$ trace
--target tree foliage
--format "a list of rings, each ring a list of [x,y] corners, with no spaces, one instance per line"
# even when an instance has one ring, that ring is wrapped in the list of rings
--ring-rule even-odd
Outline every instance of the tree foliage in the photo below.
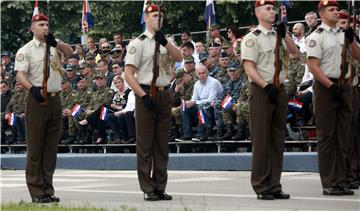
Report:
[[[112,40],[112,34],[116,32],[121,32],[125,38],[131,38],[139,35],[142,31],[142,27],[140,24],[141,12],[143,5],[143,1],[94,1],[90,0],[90,6],[94,19],[95,27],[88,33],[97,40],[102,37]],[[18,48],[31,39],[32,35],[29,31],[34,4],[34,1],[2,1],[1,6],[1,48],[15,53]],[[165,33],[175,34],[185,31],[201,31],[205,30],[204,15],[205,1],[162,1],[163,5],[166,9],[166,14],[165,23],[163,29]],[[80,42],[80,37],[82,34],[80,26],[82,14],[82,1],[54,1],[50,0],[50,27],[57,37],[73,44]],[[231,25],[242,26],[256,24],[257,21],[254,15],[254,2],[242,0],[218,0],[215,5],[217,23],[224,28]],[[288,12],[289,20],[301,20],[307,11],[315,11],[318,2],[306,1],[293,2],[293,7]],[[47,14],[47,6],[45,1],[39,0],[39,6],[40,12]],[[201,39],[206,38],[203,34]]]

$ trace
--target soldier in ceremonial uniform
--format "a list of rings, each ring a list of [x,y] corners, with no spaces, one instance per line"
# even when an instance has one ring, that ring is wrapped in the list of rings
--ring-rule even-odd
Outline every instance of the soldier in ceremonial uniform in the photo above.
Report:
[[[249,101],[250,105],[251,137],[253,149],[251,183],[258,199],[262,200],[287,199],[291,196],[283,192],[280,182],[282,168],[285,133],[285,129],[287,105],[287,100],[285,91],[282,84],[278,88],[275,84],[280,83],[277,78],[274,64],[275,60],[275,49],[277,32],[285,44],[288,52],[295,55],[299,53],[297,48],[291,38],[286,32],[286,28],[284,23],[278,24],[275,30],[272,26],[275,20],[274,0],[257,0],[255,11],[259,24],[256,28],[245,36],[241,44],[241,57],[243,65],[251,83],[250,88],[250,96]]]
[[[25,103],[26,91],[20,83],[21,82],[15,82],[14,91],[6,108],[5,113],[7,114],[11,112],[15,114],[15,119],[16,117],[15,123],[12,127],[12,143],[24,144],[25,142],[25,119],[24,121],[25,113]],[[5,118],[5,120],[9,118],[8,114]]]
[[[61,60],[61,54],[68,58],[72,53],[72,48],[67,44],[63,42],[55,40],[54,36],[48,32],[48,17],[42,14],[37,14],[32,19],[31,29],[34,34],[33,39],[18,50],[15,63],[15,69],[17,72],[17,80],[29,91],[26,101],[25,117],[27,149],[26,182],[33,202],[38,203],[58,202],[60,199],[54,196],[53,175],[56,165],[56,157],[58,144],[61,133],[61,123],[62,115],[60,94],[61,88],[62,73]],[[50,64],[49,77],[47,81],[47,97],[41,94],[43,78],[44,64],[44,59],[47,45],[51,46],[50,49]]]
[[[308,65],[315,79],[313,86],[314,111],[316,116],[316,122],[318,138],[318,151],[319,169],[324,195],[352,195],[355,193],[347,188],[346,179],[346,174],[348,171],[346,165],[346,150],[349,138],[352,108],[352,90],[348,79],[350,74],[348,73],[341,76],[341,57],[342,47],[344,43],[344,35],[348,42],[351,55],[356,59],[360,59],[360,48],[354,40],[354,32],[352,28],[346,29],[344,34],[336,26],[338,19],[338,8],[339,4],[333,0],[319,2],[318,8],[322,23],[306,40],[307,47]]]
[[[165,192],[167,180],[168,147],[169,133],[171,122],[171,113],[172,99],[170,89],[170,79],[172,59],[178,62],[182,61],[183,58],[180,50],[167,40],[164,35],[159,29],[159,24],[161,27],[164,14],[157,5],[151,4],[146,7],[144,12],[146,27],[146,31],[128,45],[128,51],[125,60],[125,79],[136,95],[135,104],[137,151],[137,165],[138,177],[141,189],[144,193],[144,200],[154,201],[157,200],[170,200],[173,198]],[[153,68],[153,57],[156,42],[160,43],[160,57],[159,70]],[[150,95],[150,90],[151,86],[155,86],[156,92]],[[153,77],[158,71],[158,77]],[[151,82],[156,80],[155,84]]]

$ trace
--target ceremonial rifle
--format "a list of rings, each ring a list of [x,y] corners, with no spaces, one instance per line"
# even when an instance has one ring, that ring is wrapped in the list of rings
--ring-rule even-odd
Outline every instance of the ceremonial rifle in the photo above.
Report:
[[[280,87],[280,83],[279,76],[282,66],[281,51],[282,53],[282,39],[280,34],[278,32],[276,35],[275,56],[275,60],[274,64],[275,68],[275,72],[273,78],[273,84],[278,90]],[[281,21],[281,7],[279,7],[279,10],[278,23],[282,22]]]
[[[351,58],[349,62],[350,78],[349,76],[351,86],[353,84],[353,80],[355,72],[355,70],[353,70],[353,66],[356,66],[352,64],[356,61],[352,58]],[[356,1],[352,0],[352,4],[353,20],[353,27],[352,25],[354,32],[356,32],[356,15],[355,6],[355,2]],[[350,17],[350,12],[349,15]],[[355,41],[356,43],[356,40]]]
[[[155,98],[156,94],[156,81],[159,75],[160,67],[159,68],[160,58],[160,43],[157,41],[156,41],[153,58],[153,71],[152,69],[153,75],[150,88],[150,97]],[[158,7],[158,32],[161,28],[161,4],[159,4]]]
[[[342,58],[341,67],[341,73],[339,81],[339,85],[341,89],[342,88],[344,84],[345,78],[345,76],[347,72],[347,68],[349,68],[349,66],[347,64],[347,57],[349,56],[348,53],[349,43],[345,36],[344,37],[344,44],[342,50],[342,55],[341,53]],[[350,26],[350,16],[351,3],[349,0],[348,5],[348,19],[346,28],[347,30]],[[354,0],[352,0],[352,1],[354,5]],[[350,70],[351,72],[351,69]]]
[[[48,79],[50,75],[50,48],[51,46],[45,43],[46,47],[45,56],[44,54],[44,59],[43,76],[41,93],[45,101],[42,103],[40,104],[46,105],[47,103],[47,85]],[[48,33],[50,29],[50,10],[49,1],[47,1],[48,19],[49,17],[48,26]]]

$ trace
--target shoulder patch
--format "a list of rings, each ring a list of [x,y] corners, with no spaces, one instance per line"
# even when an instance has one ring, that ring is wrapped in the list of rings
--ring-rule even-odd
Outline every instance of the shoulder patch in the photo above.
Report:
[[[315,47],[317,43],[316,42],[316,41],[312,39],[311,41],[310,39],[308,46],[312,48],[313,47]]]
[[[24,60],[24,55],[21,53],[16,56],[16,61],[21,62]]]
[[[257,29],[252,32],[252,33],[257,36],[261,33],[261,31]]]
[[[324,29],[320,27],[316,29],[316,32],[320,34],[321,33],[322,33]]]
[[[252,39],[250,39],[245,42],[245,46],[250,48],[254,46],[255,45],[255,41]]]
[[[144,34],[141,35],[137,38],[142,41],[146,38],[146,35]]]
[[[136,53],[136,48],[133,46],[132,45],[128,51],[130,55],[131,54],[132,54]]]

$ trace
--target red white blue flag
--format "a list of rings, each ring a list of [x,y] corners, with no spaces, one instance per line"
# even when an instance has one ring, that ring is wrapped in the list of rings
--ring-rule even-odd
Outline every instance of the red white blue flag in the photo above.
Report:
[[[227,95],[224,99],[221,104],[222,108],[227,109],[228,109],[232,106],[234,102],[232,97],[229,95]]]
[[[93,17],[92,17],[90,8],[89,4],[89,0],[84,0],[83,3],[82,21],[81,27],[83,32],[86,33],[88,32],[89,28],[95,27],[94,26]]]
[[[298,111],[301,110],[301,109],[303,105],[303,103],[297,100],[291,99],[288,101],[288,108],[290,109],[294,109]]]
[[[144,16],[144,12],[149,0],[144,0],[143,9],[142,10],[141,21],[140,22],[143,27],[143,31],[145,31],[145,25]]]
[[[102,106],[100,114],[100,118],[101,120],[106,121],[108,113],[108,108],[107,108],[103,106]]]
[[[75,105],[71,111],[71,115],[74,117],[78,116],[80,114],[81,110],[81,107],[78,103],[76,104]]]
[[[32,17],[36,16],[35,15],[39,14],[38,0],[35,0],[35,4],[33,12],[33,16]]]
[[[202,110],[201,110],[197,112],[198,119],[200,124],[205,124],[206,123],[205,112]]]
[[[10,113],[8,113],[8,125],[13,126],[15,126],[16,122],[16,114],[12,112]]]

